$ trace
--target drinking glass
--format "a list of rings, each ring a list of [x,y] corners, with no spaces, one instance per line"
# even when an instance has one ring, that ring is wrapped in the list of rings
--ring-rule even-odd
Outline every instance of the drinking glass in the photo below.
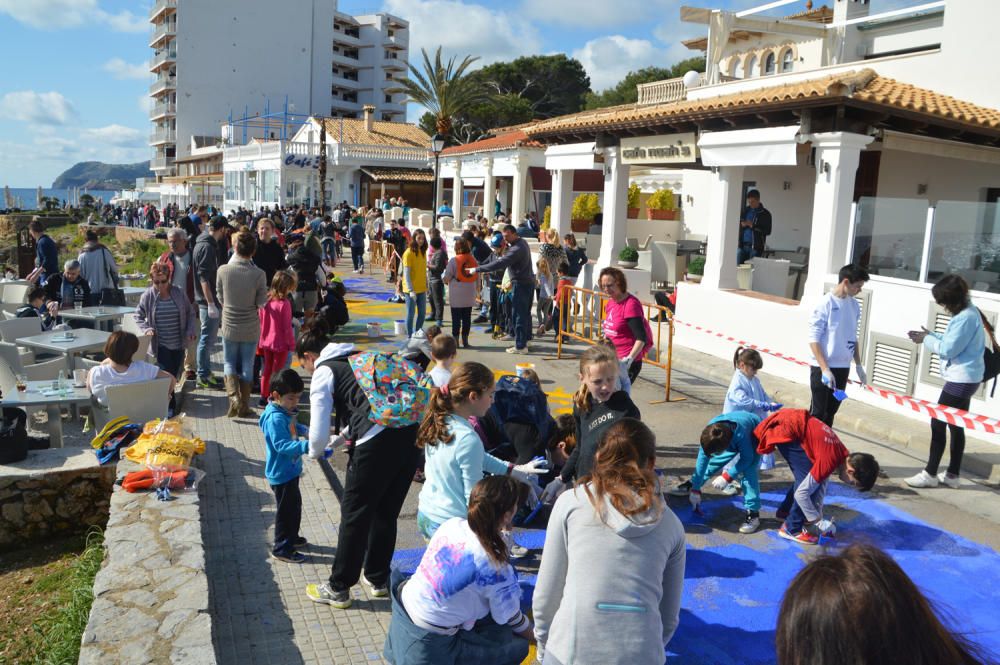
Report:
[[[23,395],[27,389],[27,379],[26,375],[22,374],[18,374],[16,377],[16,389],[19,395]]]

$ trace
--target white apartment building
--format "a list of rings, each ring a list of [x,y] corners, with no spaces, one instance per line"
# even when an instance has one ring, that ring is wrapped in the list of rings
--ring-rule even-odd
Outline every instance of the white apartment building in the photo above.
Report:
[[[156,0],[149,16],[153,27],[149,44],[154,51],[149,67],[156,77],[150,87],[152,131],[150,135],[151,167],[158,179],[177,175],[175,160],[191,156],[192,137],[202,141],[218,138],[218,129],[230,116],[241,117],[248,109],[257,112],[269,105],[277,109],[287,104],[287,110],[303,116],[359,117],[364,104],[374,105],[377,118],[391,120],[405,118],[405,95],[394,91],[390,79],[405,77],[408,58],[409,23],[386,13],[354,17],[338,12],[336,0],[298,0],[278,6],[269,0]]]

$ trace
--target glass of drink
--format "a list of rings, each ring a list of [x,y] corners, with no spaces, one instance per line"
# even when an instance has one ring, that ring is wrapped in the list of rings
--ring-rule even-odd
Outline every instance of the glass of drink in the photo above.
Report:
[[[74,304],[75,310],[78,315],[82,312],[83,305],[82,301],[75,301]]]
[[[27,376],[19,373],[16,377],[16,389],[19,395],[23,395],[27,390]]]

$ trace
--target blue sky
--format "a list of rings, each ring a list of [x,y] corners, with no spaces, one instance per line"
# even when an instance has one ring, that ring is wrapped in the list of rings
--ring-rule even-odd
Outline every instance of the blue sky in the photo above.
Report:
[[[121,0],[0,0],[0,135],[0,186],[24,187],[49,186],[58,174],[77,161],[133,162],[149,158],[147,139],[150,128],[147,111],[149,76],[146,64],[152,52],[147,45],[150,26],[146,18],[152,3]],[[680,40],[705,33],[703,27],[678,21],[681,4],[740,9],[761,4],[753,0],[518,0],[483,2],[464,0],[340,0],[339,9],[352,15],[385,10],[411,21],[411,54],[442,44],[446,53],[480,55],[483,63],[507,60],[523,55],[564,52],[582,60],[596,91],[613,85],[630,70],[652,65],[668,66],[695,53],[681,46]],[[886,3],[901,0],[873,0],[873,11],[881,10]],[[805,1],[790,6],[788,12],[804,9]]]

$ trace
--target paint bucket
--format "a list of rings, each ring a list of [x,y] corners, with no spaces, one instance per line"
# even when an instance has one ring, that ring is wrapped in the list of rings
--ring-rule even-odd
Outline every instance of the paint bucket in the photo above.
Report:
[[[377,322],[367,323],[367,333],[368,337],[375,338],[382,336],[381,324]]]
[[[535,366],[534,363],[526,362],[524,363],[519,363],[515,365],[516,376],[522,377],[525,370],[534,370]]]
[[[760,470],[770,470],[775,468],[775,458],[773,453],[768,453],[761,456],[761,461],[759,467]]]
[[[406,322],[398,320],[394,322],[394,331],[395,335],[406,335]]]

